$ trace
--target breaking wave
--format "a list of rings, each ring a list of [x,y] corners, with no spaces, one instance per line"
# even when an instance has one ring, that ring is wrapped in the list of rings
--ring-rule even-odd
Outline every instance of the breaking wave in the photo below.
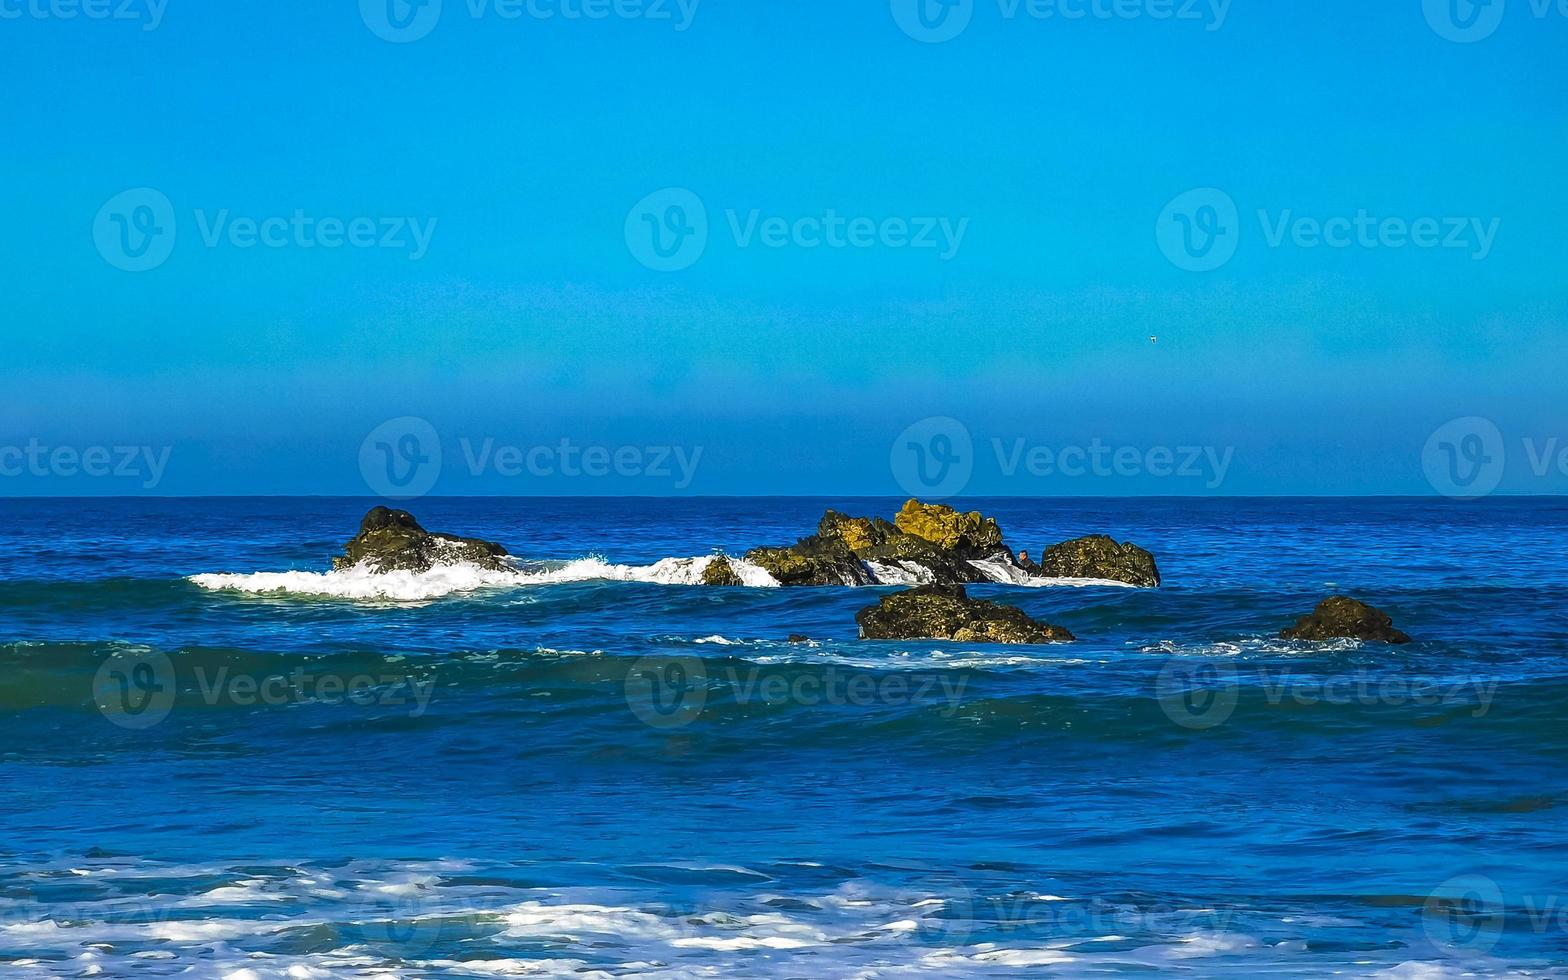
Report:
[[[376,572],[365,564],[339,570],[196,574],[187,579],[203,589],[265,595],[299,595],[366,601],[416,602],[483,591],[582,582],[620,582],[683,586],[703,585],[703,572],[720,556],[668,557],[649,565],[613,564],[594,556],[562,561],[518,562],[514,568],[495,570],[464,562],[443,563],[428,570]],[[1107,580],[1034,577],[999,557],[969,563],[990,581],[1000,584],[1025,587],[1076,586],[1135,587]],[[879,586],[910,586],[928,584],[935,579],[930,570],[909,561],[887,564],[867,561],[866,566]],[[745,588],[775,588],[780,584],[767,570],[747,560],[732,557],[728,559]]]

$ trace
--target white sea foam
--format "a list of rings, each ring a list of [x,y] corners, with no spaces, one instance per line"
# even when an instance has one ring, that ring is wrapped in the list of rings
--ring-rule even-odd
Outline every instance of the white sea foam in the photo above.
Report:
[[[240,592],[257,595],[304,596],[379,602],[423,602],[454,595],[556,584],[603,581],[684,586],[701,586],[703,573],[719,556],[666,557],[650,565],[612,564],[595,555],[564,561],[517,562],[505,569],[489,569],[461,561],[439,564],[424,572],[401,571],[377,572],[363,564],[340,570],[196,574],[188,580],[207,590]],[[1135,587],[1110,580],[1033,577],[1001,553],[992,558],[969,562],[985,579],[1000,584],[1027,587]],[[913,586],[931,583],[935,577],[931,570],[908,560],[889,563],[866,561],[865,566],[877,586]],[[767,570],[743,558],[727,558],[745,588],[774,588],[780,584]]]
[[[595,556],[566,561],[521,564],[505,570],[486,569],[469,563],[442,564],[423,572],[400,571],[376,572],[364,564],[341,570],[205,574],[190,576],[189,580],[204,589],[266,595],[296,595],[372,601],[415,602],[483,591],[591,581],[634,582],[668,585],[700,585],[704,571],[715,559],[715,555],[684,558],[667,558],[646,566],[611,564]],[[765,570],[749,562],[731,558],[731,565],[746,587],[776,587],[779,583]]]

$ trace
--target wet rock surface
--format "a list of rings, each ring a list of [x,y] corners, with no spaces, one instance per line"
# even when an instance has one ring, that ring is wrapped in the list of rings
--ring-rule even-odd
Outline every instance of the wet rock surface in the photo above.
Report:
[[[1142,587],[1159,587],[1161,579],[1154,557],[1150,552],[1131,543],[1119,543],[1107,535],[1092,535],[1056,544],[1047,548],[1031,571],[1036,574],[1050,577],[1109,580]]]
[[[423,572],[442,564],[469,563],[491,570],[502,570],[508,567],[504,560],[508,554],[505,548],[493,542],[426,531],[409,512],[378,506],[369,511],[361,522],[359,533],[345,545],[344,555],[333,558],[333,568],[338,570],[363,565],[378,573],[397,571]]]
[[[1299,619],[1294,627],[1283,630],[1280,635],[1282,639],[1318,641],[1346,638],[1393,644],[1412,643],[1411,637],[1393,626],[1391,617],[1375,608],[1348,596],[1335,596],[1321,602],[1312,613]]]
[[[863,639],[931,639],[1008,644],[1041,644],[1071,642],[1075,637],[1065,628],[1036,621],[1018,608],[969,597],[960,585],[928,585],[882,597],[879,603],[858,613],[856,619]]]

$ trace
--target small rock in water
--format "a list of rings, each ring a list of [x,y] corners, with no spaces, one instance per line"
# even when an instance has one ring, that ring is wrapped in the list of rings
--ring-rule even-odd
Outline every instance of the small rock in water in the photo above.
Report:
[[[742,580],[727,557],[721,555],[714,558],[703,571],[701,576],[702,582],[706,585],[726,587],[736,587],[744,584]]]
[[[408,571],[423,572],[442,564],[469,563],[491,570],[503,570],[508,567],[503,560],[509,552],[501,545],[485,541],[426,531],[409,512],[378,506],[367,513],[361,524],[359,533],[345,545],[345,555],[333,558],[333,568],[340,570],[364,564],[374,572]]]
[[[1281,631],[1280,638],[1316,641],[1347,638],[1394,644],[1412,643],[1410,636],[1393,627],[1391,618],[1386,614],[1358,600],[1345,596],[1335,596],[1321,602],[1312,614],[1300,618],[1294,627]]]
[[[1076,638],[1065,628],[1036,621],[1018,608],[970,598],[961,585],[929,585],[884,596],[878,605],[863,609],[856,618],[863,639],[943,639],[964,642],[983,642],[1009,644],[1040,644],[1070,642]]]
[[[1107,535],[1091,535],[1048,547],[1041,556],[1037,574],[1050,577],[1108,580],[1143,587],[1159,587],[1161,579],[1154,557],[1151,553],[1131,543],[1119,544]]]

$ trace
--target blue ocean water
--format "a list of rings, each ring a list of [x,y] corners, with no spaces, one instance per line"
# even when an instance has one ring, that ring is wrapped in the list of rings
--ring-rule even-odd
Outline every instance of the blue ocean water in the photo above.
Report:
[[[685,558],[788,542],[811,531],[825,508],[890,517],[901,500],[423,499],[409,506],[427,528],[500,540],[535,571],[506,582],[434,573],[373,596],[352,576],[322,574],[374,500],[282,499],[0,501],[0,972],[13,976],[482,977],[521,975],[699,977],[1098,976],[1551,976],[1568,974],[1568,503],[1557,500],[964,500],[999,520],[1015,550],[1101,531],[1152,549],[1166,581],[1159,590],[1067,585],[970,587],[1072,630],[1079,642],[1046,648],[857,640],[854,614],[888,588],[726,589],[686,585]],[[1281,642],[1276,633],[1336,591],[1374,602],[1416,639],[1410,646]]]

